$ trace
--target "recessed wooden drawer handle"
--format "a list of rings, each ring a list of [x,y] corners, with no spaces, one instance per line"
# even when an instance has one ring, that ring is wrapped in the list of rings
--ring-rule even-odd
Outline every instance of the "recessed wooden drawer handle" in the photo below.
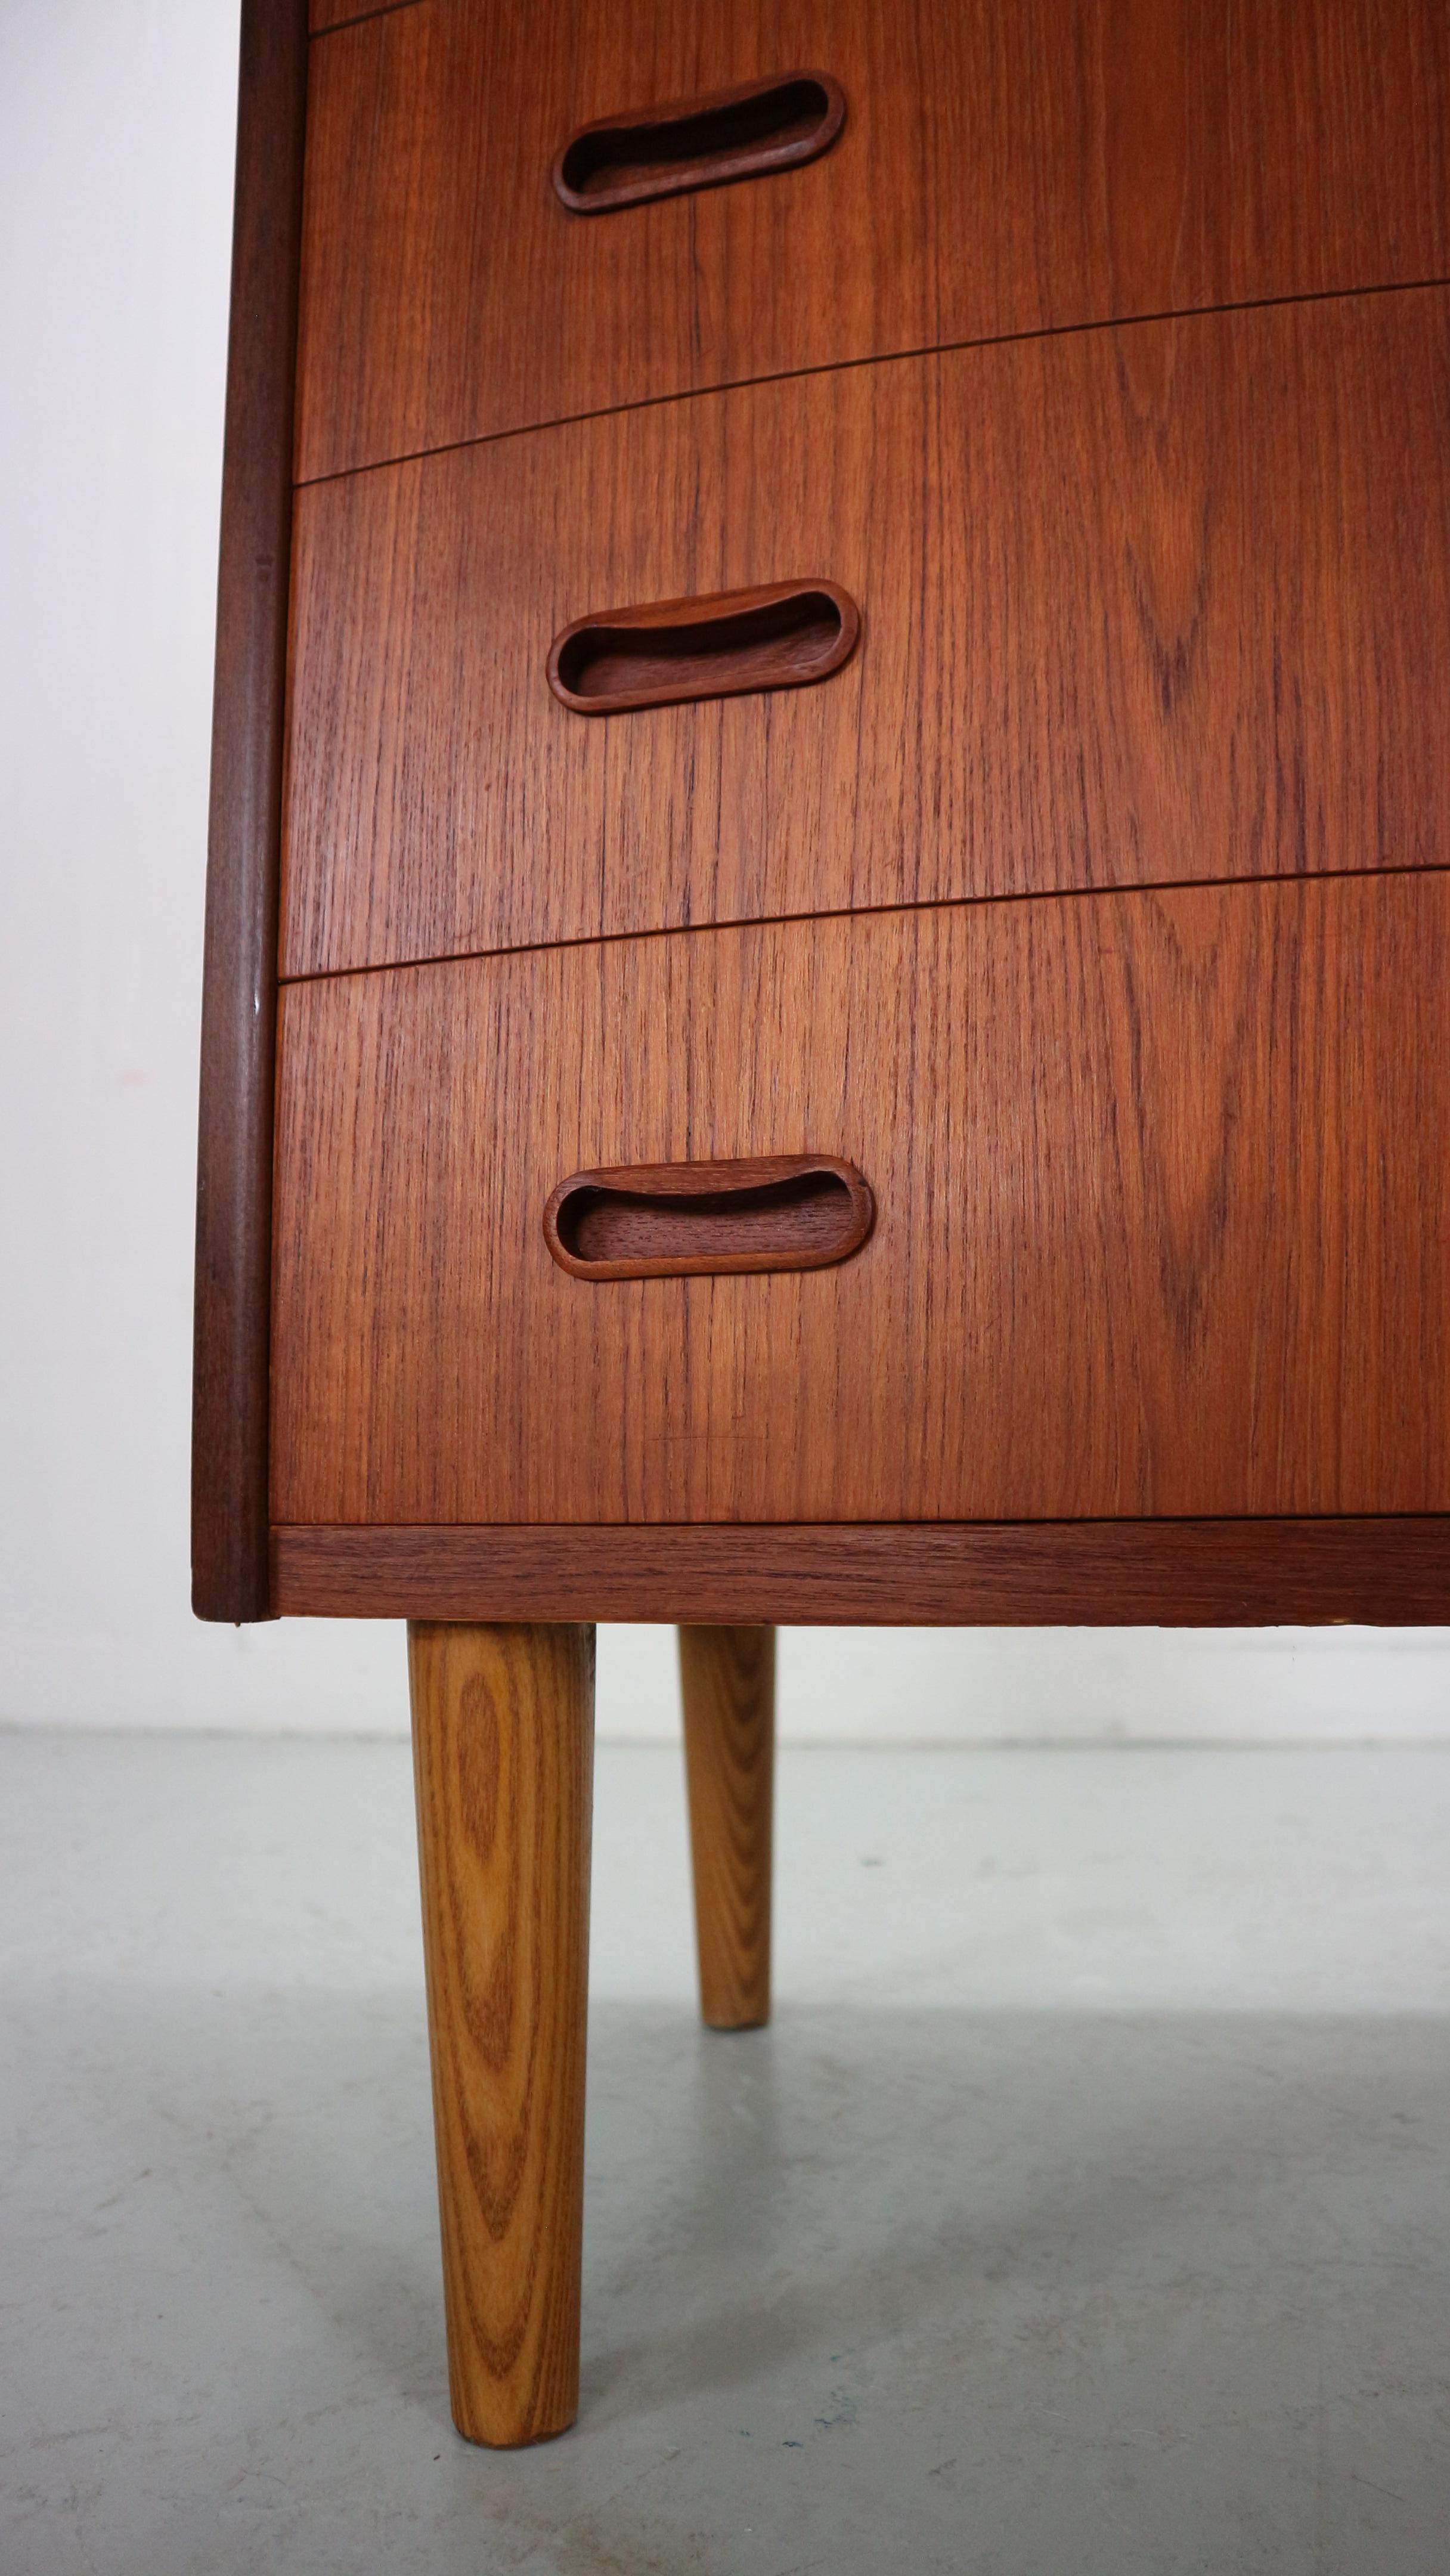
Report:
[[[826,151],[842,129],[847,105],[839,84],[825,72],[801,71],[746,83],[702,97],[597,120],[571,135],[555,162],[552,181],[563,204],[575,214],[599,213],[656,198],[762,175],[810,161]]]
[[[581,714],[599,715],[673,703],[806,685],[827,678],[848,660],[860,633],[860,614],[849,593],[830,581],[796,582],[591,614],[572,623],[555,638],[546,664],[549,685],[562,704]]]
[[[771,1158],[598,1169],[575,1174],[554,1189],[543,1216],[546,1241],[556,1263],[578,1278],[601,1281],[654,1276],[809,1269],[838,1263],[859,1249],[870,1233],[875,1211],[871,1189],[860,1172],[848,1162],[822,1157]]]

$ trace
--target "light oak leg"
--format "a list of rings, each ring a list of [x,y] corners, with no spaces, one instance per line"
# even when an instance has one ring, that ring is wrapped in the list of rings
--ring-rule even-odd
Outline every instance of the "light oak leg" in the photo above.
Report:
[[[771,1625],[697,1625],[678,1629],[702,2018],[710,2027],[726,2029],[761,2025],[769,2019],[770,2003],[775,1630]]]
[[[588,1626],[411,1624],[408,1633],[424,1935],[451,2397],[455,2425],[471,2441],[520,2446],[563,2431],[577,2414],[593,1736],[594,1630]]]

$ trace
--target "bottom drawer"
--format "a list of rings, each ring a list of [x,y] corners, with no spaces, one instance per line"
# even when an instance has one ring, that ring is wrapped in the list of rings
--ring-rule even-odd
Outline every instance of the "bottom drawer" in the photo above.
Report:
[[[1446,1032],[1450,877],[1422,873],[1059,897],[705,931],[336,977],[289,986],[282,997],[275,1211],[273,1517],[282,1523],[964,1520],[1422,1512],[1450,1510],[1450,1052]],[[794,1155],[842,1158],[864,1172],[877,1206],[869,1239],[837,1266],[738,1275],[581,1278],[550,1256],[542,1219],[555,1185],[583,1167]]]

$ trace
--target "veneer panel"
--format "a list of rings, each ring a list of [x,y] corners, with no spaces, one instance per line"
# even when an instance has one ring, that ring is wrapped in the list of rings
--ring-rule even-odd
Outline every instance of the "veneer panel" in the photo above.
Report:
[[[294,985],[283,996],[275,1245],[272,1513],[276,1523],[757,1523],[1447,1512],[1450,1508],[1450,1117],[1450,874],[1430,872],[920,910],[543,952]],[[570,1276],[549,1256],[542,1213],[559,1178],[589,1166],[822,1153],[850,1158],[875,1192],[875,1230],[850,1260],[813,1271],[593,1281]]]
[[[1444,1624],[1450,1620],[1450,1518],[1405,1516],[1041,1523],[796,1526],[280,1526],[272,1532],[274,1594],[284,1613],[402,1618],[412,1613],[451,1619],[580,1619],[586,1606],[603,1620],[789,1621],[794,1624],[1233,1626],[1272,1623]]]
[[[1444,656],[1450,616],[1450,288],[1143,325],[815,376],[578,424],[324,485],[298,495],[282,964],[291,975],[697,923],[1074,887],[1445,862],[1450,799]],[[837,581],[861,607],[862,637],[849,662],[815,685],[604,716],[576,714],[549,693],[552,639],[588,611],[814,579]]]
[[[1421,280],[1450,269],[1450,17],[1422,0],[952,0],[690,0],[419,0],[321,36],[312,48],[297,471],[305,479],[554,419],[740,380],[900,351],[1141,314]],[[605,214],[569,214],[550,184],[555,154],[580,125],[810,66],[844,85],[847,120],[832,148],[807,166]],[[357,13],[330,0],[314,25]]]
[[[224,461],[222,474],[198,1119],[191,1506],[192,1605],[200,1619],[247,1622],[269,1616],[267,1423],[276,988],[292,494],[290,478],[307,55],[305,0],[244,0],[240,15],[238,126]]]

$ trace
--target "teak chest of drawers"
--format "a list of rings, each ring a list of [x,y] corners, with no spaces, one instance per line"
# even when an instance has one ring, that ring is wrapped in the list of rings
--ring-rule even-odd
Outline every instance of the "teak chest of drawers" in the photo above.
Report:
[[[560,2430],[576,2406],[593,1626],[598,1617],[679,1621],[705,2016],[739,2026],[768,2010],[773,1622],[1413,1622],[1450,1618],[1450,726],[1450,18],[1429,0],[1271,0],[1244,14],[1155,0],[876,7],[868,0],[393,0],[245,0],[204,1013],[193,1574],[200,1615],[357,1614],[409,1618],[451,2379],[460,2429],[502,2443]]]

